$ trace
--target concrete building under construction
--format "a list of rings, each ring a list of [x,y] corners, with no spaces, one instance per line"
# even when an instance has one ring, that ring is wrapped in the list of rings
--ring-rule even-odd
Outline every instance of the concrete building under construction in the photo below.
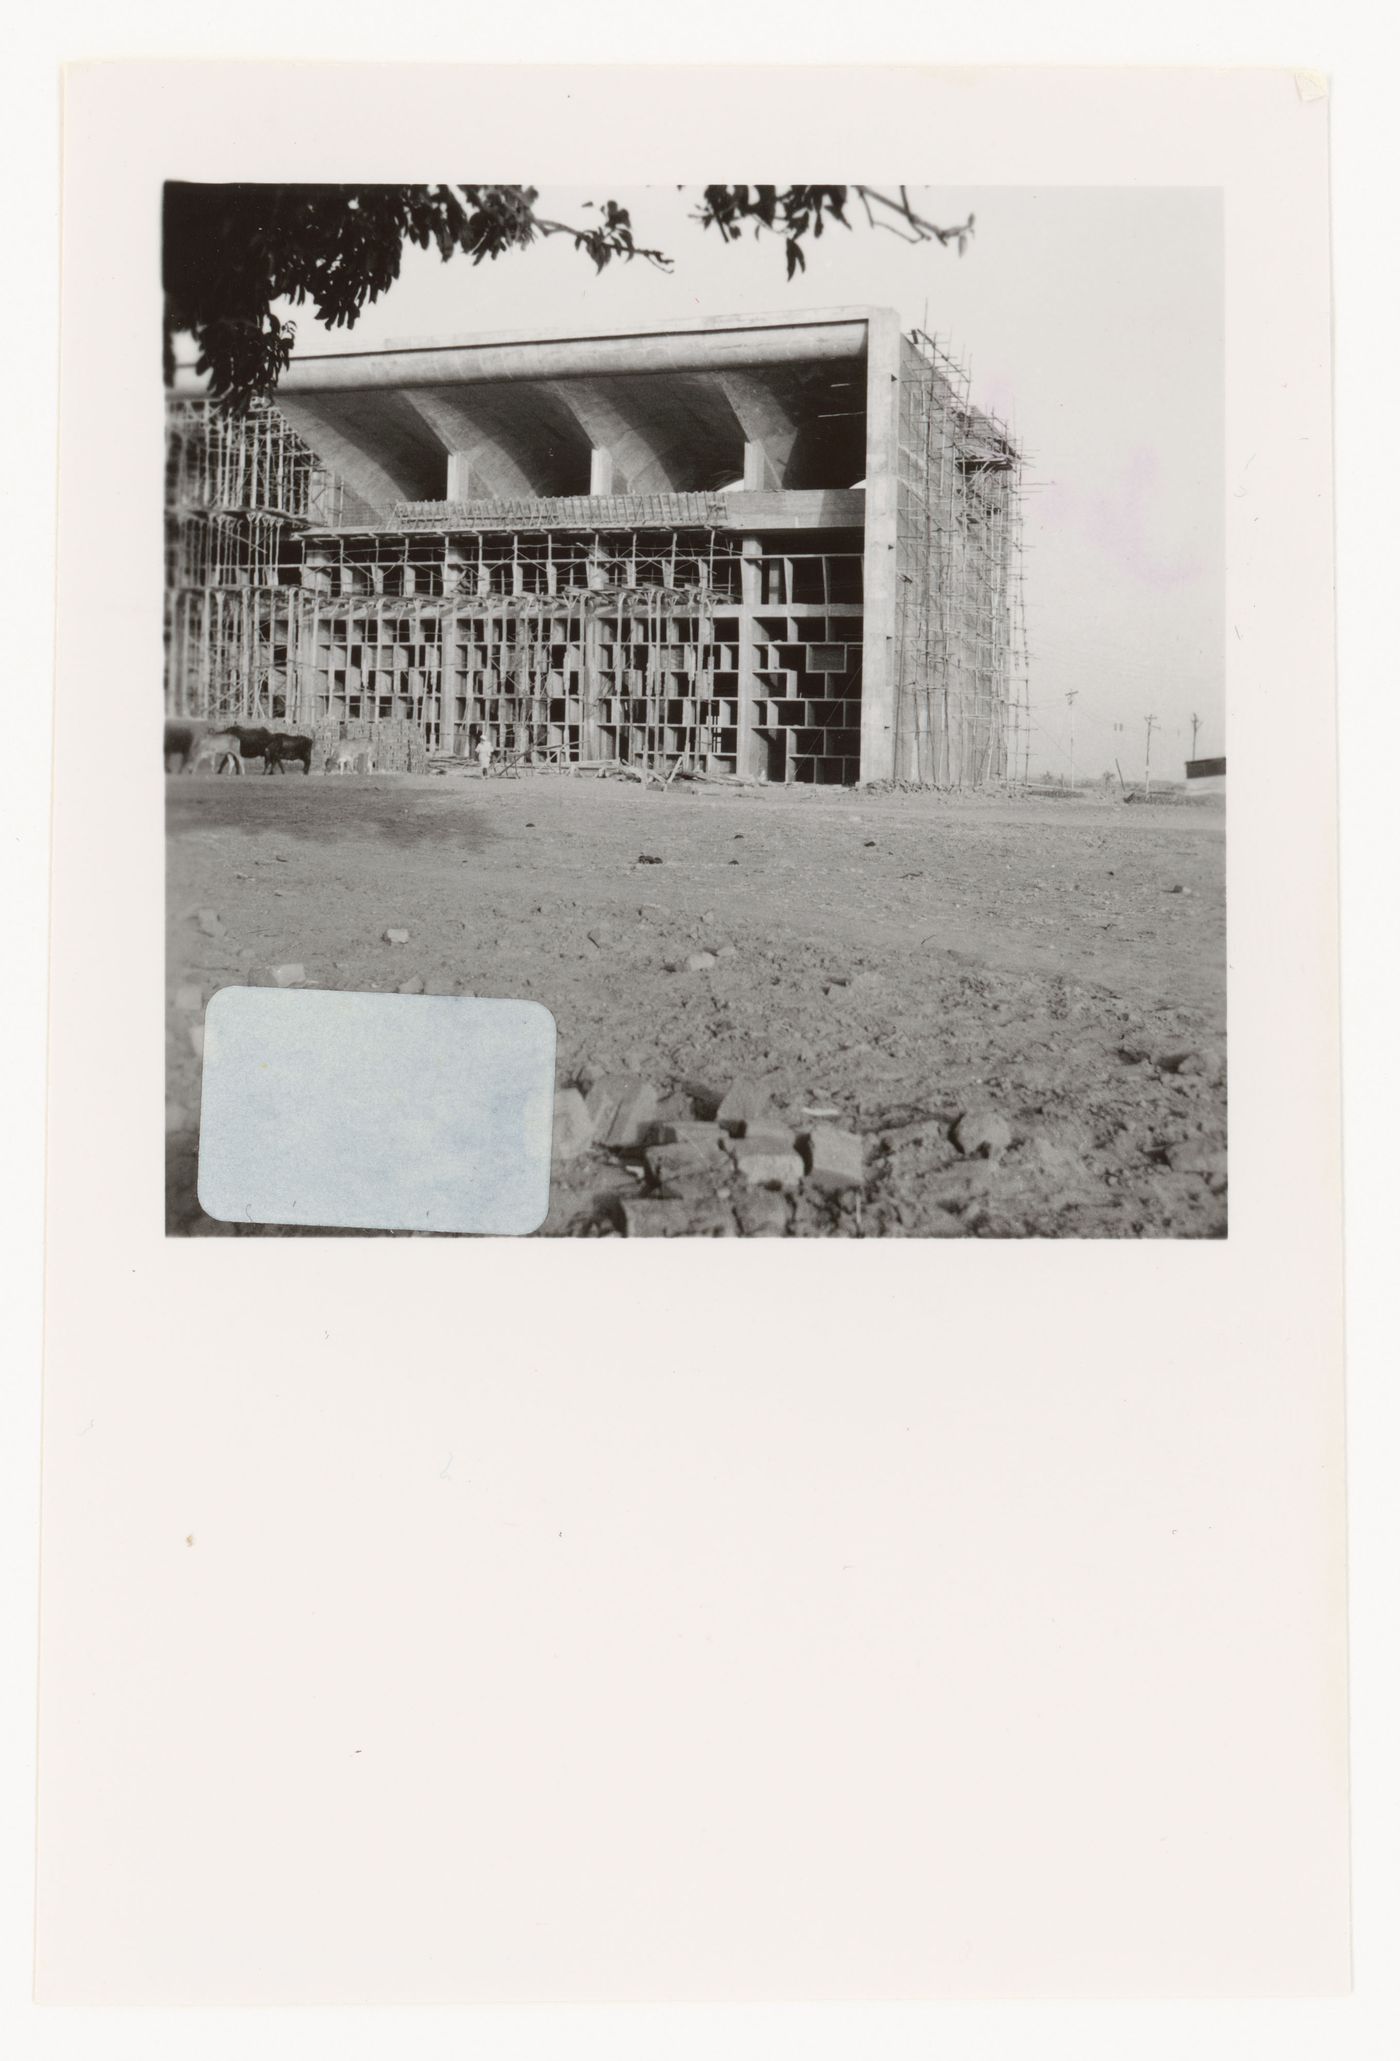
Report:
[[[483,733],[502,751],[543,762],[702,769],[782,782],[914,781],[980,787],[1016,776],[1028,734],[1021,612],[1020,456],[1003,424],[972,407],[959,368],[924,334],[903,335],[892,309],[726,318],[601,336],[509,335],[293,359],[271,405],[225,420],[181,374],[169,404],[167,571],[168,713],[284,723],[326,739],[385,730],[414,741],[412,760],[469,753]]]

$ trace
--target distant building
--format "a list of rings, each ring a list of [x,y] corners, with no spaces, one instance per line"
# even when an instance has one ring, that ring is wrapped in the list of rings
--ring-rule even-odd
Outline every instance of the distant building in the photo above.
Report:
[[[861,309],[797,316],[738,317],[597,337],[507,336],[293,360],[271,405],[225,422],[182,374],[168,406],[167,697],[171,713],[287,719],[355,734],[389,721],[414,726],[428,750],[465,754],[479,738],[566,762],[688,763],[780,781],[835,783],[894,778],[979,787],[1017,773],[1027,726],[1020,607],[1020,456],[1001,424],[971,406],[958,368],[924,336],[902,336],[893,310]]]
[[[1187,798],[1223,791],[1225,787],[1226,759],[1224,755],[1214,758],[1206,758],[1187,761],[1185,765]]]

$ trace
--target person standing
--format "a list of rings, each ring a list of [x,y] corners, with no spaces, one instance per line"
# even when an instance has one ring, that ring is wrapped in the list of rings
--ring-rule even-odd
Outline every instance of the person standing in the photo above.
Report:
[[[489,777],[494,748],[488,734],[483,730],[476,748],[476,755],[483,779]]]

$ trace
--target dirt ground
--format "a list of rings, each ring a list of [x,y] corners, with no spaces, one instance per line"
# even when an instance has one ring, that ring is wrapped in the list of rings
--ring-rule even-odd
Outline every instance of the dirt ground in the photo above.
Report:
[[[284,961],[302,964],[307,986],[524,997],[544,1003],[557,1018],[560,1087],[617,1071],[646,1076],[675,1109],[705,1109],[740,1074],[759,1077],[794,1128],[819,1108],[864,1138],[864,1193],[788,1199],[777,1222],[789,1235],[1212,1237],[1226,1232],[1225,819],[1223,805],[1129,806],[1112,800],[945,800],[925,794],[678,786],[664,793],[615,780],[538,775],[518,778],[173,777],[168,780],[168,1230],[179,1235],[292,1235],[281,1229],[214,1224],[195,1201],[199,1016],[177,990],[246,982]],[[606,1235],[620,1227],[619,1198],[638,1193],[639,1172],[596,1150],[556,1168],[546,1235]],[[1012,1140],[996,1157],[964,1157],[951,1132],[967,1112],[1000,1114]],[[687,956],[731,946],[703,971],[683,971]],[[408,945],[384,943],[386,928],[407,929]]]

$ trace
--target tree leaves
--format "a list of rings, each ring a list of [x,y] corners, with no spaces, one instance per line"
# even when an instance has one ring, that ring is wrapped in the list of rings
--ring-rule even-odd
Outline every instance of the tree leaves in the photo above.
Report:
[[[696,215],[703,227],[715,226],[724,241],[736,241],[750,224],[756,236],[768,231],[783,235],[787,251],[788,278],[806,265],[801,241],[806,235],[820,236],[826,216],[848,226],[844,210],[850,189],[843,186],[824,186],[710,185],[702,190],[702,204]]]
[[[549,237],[565,236],[599,273],[616,260],[672,269],[669,255],[636,242],[629,210],[610,198],[594,209],[599,219],[581,226],[540,217],[535,187],[444,184],[411,187],[171,183],[163,191],[166,378],[173,378],[173,339],[180,333],[192,335],[211,394],[232,414],[274,391],[295,343],[295,324],[273,312],[277,303],[311,304],[320,323],[346,329],[398,279],[404,245],[436,250],[444,262],[463,254],[475,266]],[[730,243],[745,234],[781,236],[788,280],[806,269],[806,242],[820,237],[828,220],[850,229],[846,208],[857,196],[871,226],[894,230],[908,241],[955,241],[963,254],[974,222],[946,230],[919,218],[902,187],[897,200],[868,187],[789,185],[704,186],[695,219]]]

